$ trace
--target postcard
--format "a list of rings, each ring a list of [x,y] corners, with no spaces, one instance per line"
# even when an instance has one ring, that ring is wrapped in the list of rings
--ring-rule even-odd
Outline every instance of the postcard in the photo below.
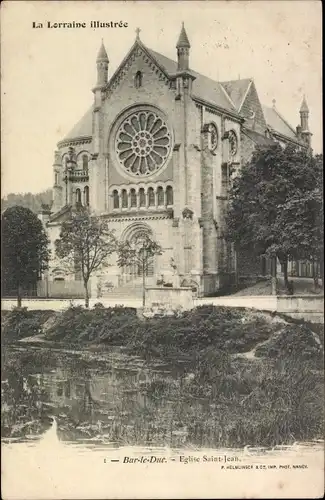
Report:
[[[2,348],[1,407],[2,491],[4,500],[219,498],[318,498],[324,494],[324,367],[323,200],[321,3],[316,1],[4,1],[1,6],[2,282]]]

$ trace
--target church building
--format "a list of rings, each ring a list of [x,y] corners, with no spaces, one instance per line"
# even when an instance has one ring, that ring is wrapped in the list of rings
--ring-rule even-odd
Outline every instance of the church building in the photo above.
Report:
[[[106,219],[119,240],[132,240],[139,232],[148,234],[161,245],[164,253],[156,258],[148,273],[152,284],[176,271],[180,285],[191,286],[201,295],[211,294],[224,286],[235,274],[236,261],[224,238],[224,216],[227,204],[230,174],[249,158],[257,144],[290,143],[309,148],[311,139],[308,123],[309,112],[305,97],[300,110],[300,124],[295,129],[281,116],[274,103],[272,107],[262,106],[253,79],[243,79],[217,82],[195,71],[191,67],[191,45],[183,24],[176,44],[175,61],[146,47],[140,38],[138,29],[134,43],[114,74],[110,75],[108,55],[102,42],[96,61],[97,81],[93,91],[94,103],[68,135],[58,143],[53,168],[54,173],[53,202],[51,209],[41,214],[48,231],[53,252],[55,239],[59,237],[61,223],[68,218],[74,206],[79,203],[90,207],[92,212]],[[92,286],[92,295],[105,295],[105,290],[135,284],[139,278],[137,271],[132,273],[117,266],[116,257],[112,256],[111,265],[98,275]],[[58,263],[53,261],[47,278],[51,281],[69,281],[71,290],[78,277],[66,276]],[[175,263],[173,272],[171,262]]]

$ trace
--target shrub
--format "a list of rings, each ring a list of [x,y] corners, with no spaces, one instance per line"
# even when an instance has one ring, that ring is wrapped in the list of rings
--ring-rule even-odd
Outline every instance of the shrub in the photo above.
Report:
[[[29,310],[25,307],[22,308],[14,308],[10,313],[5,316],[5,320],[2,325],[2,333],[4,341],[12,341],[42,333],[42,328],[44,324],[54,313],[52,310]]]
[[[263,345],[258,347],[255,352],[255,356],[264,356],[281,359],[285,358],[289,359],[293,358],[307,360],[314,360],[319,367],[322,363],[323,357],[323,347],[319,337],[306,326],[304,324],[300,325],[285,325],[279,335],[275,335],[270,341]]]

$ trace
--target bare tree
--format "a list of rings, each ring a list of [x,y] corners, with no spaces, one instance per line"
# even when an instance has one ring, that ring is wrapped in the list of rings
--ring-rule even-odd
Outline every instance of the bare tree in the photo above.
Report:
[[[143,298],[142,302],[145,307],[145,293],[146,277],[150,266],[153,262],[155,256],[163,254],[161,246],[157,243],[148,235],[144,233],[140,233],[135,239],[131,241],[121,242],[118,246],[118,267],[133,266],[137,266],[142,276],[143,295],[142,293]]]

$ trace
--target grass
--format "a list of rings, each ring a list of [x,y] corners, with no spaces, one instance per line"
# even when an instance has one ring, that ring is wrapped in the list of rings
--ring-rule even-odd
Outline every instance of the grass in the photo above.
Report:
[[[68,405],[63,416],[58,415],[59,425],[67,438],[77,435],[95,436],[99,432],[92,422],[99,422],[110,439],[122,444],[161,444],[224,447],[240,447],[246,445],[272,446],[323,437],[323,346],[321,339],[322,329],[296,320],[291,322],[277,321],[270,315],[234,308],[204,306],[171,318],[138,319],[135,309],[117,307],[110,309],[99,308],[91,310],[72,308],[54,317],[54,313],[42,311],[13,311],[6,316],[3,328],[3,338],[14,342],[22,336],[38,331],[42,323],[48,325],[45,337],[53,342],[66,342],[86,348],[98,344],[105,346],[120,345],[150,361],[158,358],[172,366],[183,366],[176,378],[165,374],[134,386],[135,391],[146,395],[146,406],[131,406],[131,396],[123,396],[123,391],[112,408],[113,418],[108,421],[102,407],[95,407],[91,417],[86,417],[81,409],[77,425]],[[16,420],[37,419],[37,394],[30,390],[26,395],[22,379],[26,371],[40,371],[44,367],[55,367],[55,358],[50,348],[36,353],[23,352],[18,360],[5,349],[3,355],[3,378],[18,381],[15,395],[6,390],[4,394],[8,408],[5,433],[11,433]],[[83,371],[76,373],[78,362],[67,359],[61,363],[72,373],[67,378],[81,380]],[[255,349],[255,357],[248,359],[236,356]],[[132,408],[126,416],[122,410],[126,406]],[[23,402],[25,406],[21,409],[17,401]]]

